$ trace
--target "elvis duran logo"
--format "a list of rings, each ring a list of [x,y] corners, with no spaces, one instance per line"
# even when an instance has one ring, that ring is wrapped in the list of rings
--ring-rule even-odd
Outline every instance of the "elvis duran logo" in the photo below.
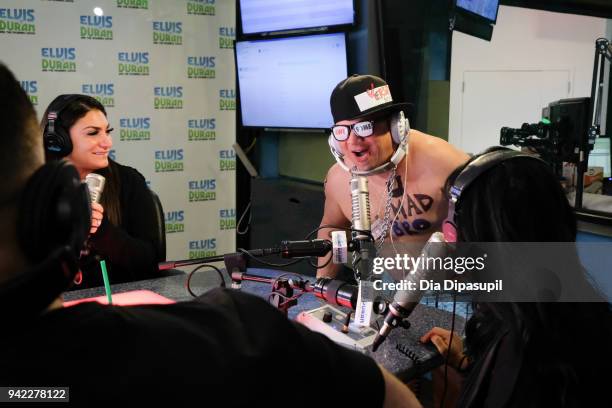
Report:
[[[184,232],[184,210],[177,210],[173,211],[165,212],[165,229],[166,233],[175,233]]]
[[[220,209],[219,214],[219,222],[220,230],[228,230],[236,228],[236,218],[235,209],[231,208],[232,209]]]
[[[150,72],[149,57],[149,52],[130,52],[124,51],[122,52],[118,52],[118,74],[121,75],[148,76]]]
[[[0,8],[0,33],[15,34],[36,34],[35,13],[34,9],[16,8]]]
[[[20,81],[20,84],[23,89],[27,94],[30,100],[33,105],[38,105],[38,84],[36,80],[22,80],[24,81]]]
[[[231,89],[221,89],[219,92],[219,109],[223,111],[224,110],[236,110],[236,95],[235,90]]]
[[[99,83],[97,84],[82,84],[82,94],[88,95],[93,97],[106,107],[115,107],[114,94],[114,83]]]
[[[187,59],[187,74],[188,78],[215,78],[216,74],[215,65],[216,65],[214,56],[188,56]]]
[[[43,0],[41,1],[56,2],[67,2],[72,3],[75,1],[73,0]]]
[[[206,257],[213,256],[217,256],[216,252],[217,246],[216,238],[207,238],[209,239],[195,240],[189,241],[189,259],[201,258]]]
[[[187,15],[204,15],[215,16],[215,0],[187,0]]]
[[[148,9],[148,0],[117,0],[117,7],[120,8],[145,9]]]
[[[184,171],[184,161],[183,163],[184,156],[183,149],[169,149],[165,150],[158,150],[154,152],[155,158],[155,172],[169,172]]]
[[[182,45],[182,22],[164,21],[153,21],[153,44],[170,45]]]
[[[183,109],[183,86],[159,86],[154,88],[154,109]]]
[[[116,161],[117,160],[116,151],[115,149],[111,149],[109,152],[108,157],[112,160]]]
[[[119,129],[120,141],[135,141],[150,140],[150,127],[151,117],[124,117],[119,119]]]
[[[188,119],[188,141],[201,141],[216,140],[216,118],[203,118],[201,119]]]
[[[193,180],[188,182],[189,194],[189,202],[211,201],[216,200],[216,179],[206,179],[202,180]]]
[[[76,49],[63,47],[59,48],[55,47],[53,48],[41,48],[42,66],[42,72],[76,72]]]
[[[113,29],[112,31],[113,23],[112,16],[104,16],[80,15],[80,38],[88,40],[113,40]]]
[[[236,166],[235,153],[233,149],[228,150],[220,150],[219,154],[219,158],[220,170],[223,171],[235,170]]]
[[[234,27],[219,27],[219,48],[224,49],[233,49],[234,47],[233,43],[235,38],[235,31]]]

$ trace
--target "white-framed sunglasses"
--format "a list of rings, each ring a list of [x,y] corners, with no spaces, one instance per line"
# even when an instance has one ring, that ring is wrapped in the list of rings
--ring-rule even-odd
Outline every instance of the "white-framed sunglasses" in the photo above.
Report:
[[[351,125],[336,125],[332,127],[332,133],[334,137],[337,141],[343,141],[347,140],[350,134],[351,130],[359,137],[367,137],[371,136],[374,132],[374,120],[368,120],[355,123]]]

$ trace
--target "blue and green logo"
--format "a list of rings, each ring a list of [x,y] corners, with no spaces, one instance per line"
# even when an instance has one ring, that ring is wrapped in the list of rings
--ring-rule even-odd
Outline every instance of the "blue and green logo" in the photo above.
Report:
[[[204,118],[200,119],[188,119],[188,141],[207,141],[216,139],[216,118]]]
[[[80,38],[88,40],[113,40],[113,29],[112,31],[113,23],[112,16],[102,16],[80,15]]]
[[[155,158],[155,172],[175,172],[184,170],[184,158],[183,149],[168,149],[166,150],[158,150],[154,152]]]
[[[235,90],[231,89],[221,89],[219,92],[219,108],[221,111],[226,110],[236,110],[236,95]]]
[[[188,182],[189,196],[189,202],[213,201],[216,200],[216,179],[205,179],[201,180],[193,180]]]
[[[118,53],[118,75],[148,76],[150,72],[149,57],[149,52],[129,52],[126,51]]]
[[[148,10],[148,0],[117,0],[117,7],[120,8],[142,9]]]
[[[203,15],[214,16],[216,11],[215,8],[215,0],[187,0],[187,15]]]
[[[120,141],[137,141],[150,140],[151,134],[150,129],[151,117],[124,117],[119,119],[119,129]]]
[[[219,27],[219,48],[224,49],[233,49],[234,47],[235,31],[234,27]]]
[[[235,209],[231,208],[229,209],[221,209],[219,212],[219,222],[220,230],[230,230],[236,228],[236,218]]]
[[[204,257],[215,256],[217,255],[217,245],[216,238],[208,238],[206,239],[189,241],[189,259],[202,258]]]
[[[165,212],[165,233],[175,233],[184,232],[184,210],[177,210],[173,211]]]
[[[235,153],[233,149],[228,150],[219,150],[219,163],[221,171],[230,171],[236,169],[236,164]]]
[[[82,84],[82,94],[88,95],[93,97],[106,107],[115,107],[114,94],[114,83],[99,83],[97,84]]]
[[[158,86],[154,88],[154,109],[183,109],[183,86]]]
[[[36,25],[35,10],[33,9],[17,8],[0,8],[0,33],[15,34],[36,34]]]
[[[153,43],[163,45],[182,45],[182,22],[168,21],[153,21]]]
[[[42,64],[42,72],[76,72],[76,48],[56,47],[53,48],[41,48]]]
[[[38,105],[38,84],[36,80],[24,80],[19,82],[24,91],[27,93],[30,100],[33,105]]]
[[[197,78],[201,79],[205,78],[208,79],[216,77],[216,72],[215,68],[216,64],[214,56],[188,56],[187,59],[187,74],[188,78]]]

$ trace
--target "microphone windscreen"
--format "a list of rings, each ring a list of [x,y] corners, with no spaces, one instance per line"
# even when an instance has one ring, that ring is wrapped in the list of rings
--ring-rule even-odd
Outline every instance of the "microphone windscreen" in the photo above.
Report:
[[[90,197],[92,202],[99,203],[101,196],[105,183],[105,177],[95,173],[91,173],[86,176],[86,183],[89,190]]]

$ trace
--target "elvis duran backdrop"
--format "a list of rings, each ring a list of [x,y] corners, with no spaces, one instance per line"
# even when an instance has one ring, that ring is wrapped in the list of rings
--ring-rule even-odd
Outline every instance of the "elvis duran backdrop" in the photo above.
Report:
[[[50,101],[59,94],[68,93],[88,94],[100,100],[106,107],[110,124],[114,129],[111,157],[120,163],[134,167],[144,175],[151,189],[159,195],[164,208],[167,239],[167,260],[195,258],[235,251],[235,153],[231,147],[235,140],[235,111],[236,103],[233,43],[235,36],[235,0],[0,0],[0,59],[14,72],[36,108],[40,118]]]

